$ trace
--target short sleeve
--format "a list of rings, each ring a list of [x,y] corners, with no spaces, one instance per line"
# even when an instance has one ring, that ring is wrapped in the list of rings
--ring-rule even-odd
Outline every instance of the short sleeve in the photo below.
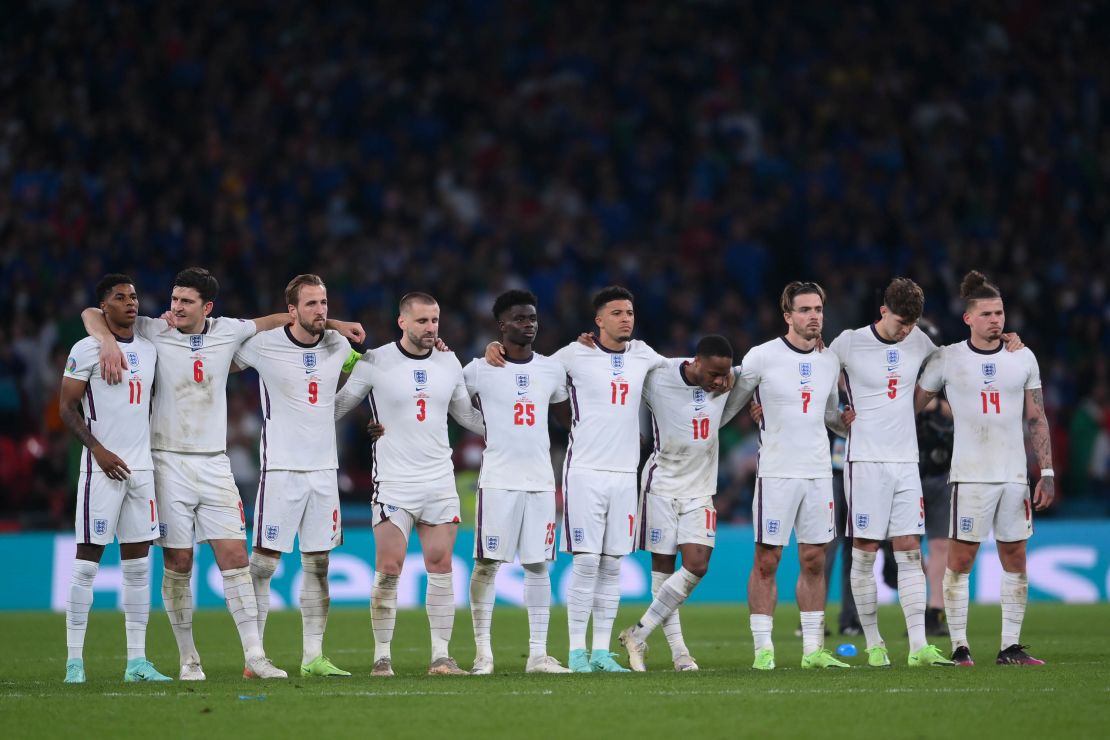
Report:
[[[237,351],[235,355],[234,361],[240,368],[257,367],[260,361],[259,349],[262,342],[263,334],[257,334],[242,344]]]
[[[1024,388],[1026,390],[1033,390],[1042,388],[1039,365],[1034,354],[1026,348],[1028,355],[1029,370],[1026,382]]]
[[[852,336],[851,330],[845,330],[834,340],[828,348],[837,358],[841,369],[845,366],[846,359],[850,356]]]
[[[924,390],[931,393],[938,393],[944,385],[944,351],[934,353],[927,363],[917,384]]]
[[[257,334],[257,326],[253,320],[233,319],[225,319],[232,324],[237,341],[241,342],[245,342],[253,337]]]
[[[89,381],[93,374],[98,371],[99,356],[97,351],[98,345],[92,342],[78,342],[71,350],[67,359],[64,371],[64,376],[85,382]]]
[[[565,346],[552,355],[551,358],[560,364],[565,372],[569,373],[573,361],[576,343],[572,343]]]
[[[477,375],[479,359],[474,359],[463,368],[463,379],[469,393],[473,395],[476,391]]]
[[[136,317],[136,321],[133,327],[135,334],[145,339],[150,340],[166,325],[165,320],[152,318],[140,315]]]

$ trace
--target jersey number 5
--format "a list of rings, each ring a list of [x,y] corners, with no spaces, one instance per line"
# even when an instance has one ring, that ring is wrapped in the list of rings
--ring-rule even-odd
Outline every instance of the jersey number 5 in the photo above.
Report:
[[[514,425],[521,425],[534,426],[536,421],[534,408],[534,403],[516,403],[514,406]]]
[[[888,378],[888,389],[887,394],[890,399],[896,398],[897,394],[897,378]]]

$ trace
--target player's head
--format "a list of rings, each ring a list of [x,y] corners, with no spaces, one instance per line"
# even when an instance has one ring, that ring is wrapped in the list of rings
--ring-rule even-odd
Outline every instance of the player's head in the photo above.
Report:
[[[601,334],[608,337],[611,341],[626,342],[630,340],[634,327],[634,311],[633,307],[634,297],[630,291],[620,286],[609,286],[599,291],[593,298],[593,304],[595,311],[595,322]]]
[[[97,301],[109,324],[123,328],[131,328],[137,319],[139,301],[133,281],[129,276],[118,273],[104,275],[98,282],[95,289]]]
[[[972,270],[965,275],[960,284],[960,295],[965,304],[964,322],[970,327],[972,335],[984,341],[995,341],[1000,339],[1004,327],[1005,317],[1003,302],[998,288],[990,283],[982,273]]]
[[[522,346],[530,345],[535,339],[538,328],[537,297],[529,291],[513,289],[501,294],[495,300],[492,311],[504,343],[510,342]]]
[[[328,305],[326,287],[323,281],[317,274],[303,274],[291,279],[285,290],[285,297],[291,318],[305,331],[314,336],[321,336],[326,328]]]
[[[190,328],[196,326],[206,317],[211,314],[219,289],[218,281],[207,270],[197,267],[191,267],[179,272],[174,280],[171,296],[171,310],[180,328]]]
[[[432,349],[438,336],[440,316],[440,308],[435,298],[429,294],[421,292],[412,292],[405,295],[399,303],[399,313],[398,324],[412,346],[427,350]]]
[[[731,345],[725,337],[718,335],[708,335],[698,341],[693,362],[688,367],[688,373],[691,379],[706,391],[715,392],[723,389],[732,371],[733,363],[733,351]]]
[[[917,323],[923,311],[924,299],[923,290],[911,279],[896,276],[887,287],[884,293],[883,304],[880,308],[880,333],[884,339],[900,342],[905,339]]]
[[[814,340],[820,337],[823,327],[823,306],[825,299],[825,292],[819,284],[812,282],[793,281],[785,286],[780,299],[780,306],[783,312],[785,321],[797,336],[805,340]]]

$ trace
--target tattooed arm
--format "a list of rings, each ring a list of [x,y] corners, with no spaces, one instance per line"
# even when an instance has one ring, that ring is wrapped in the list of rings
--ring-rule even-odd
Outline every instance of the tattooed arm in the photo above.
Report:
[[[1053,468],[1050,434],[1049,427],[1044,409],[1043,394],[1040,388],[1025,390],[1024,418],[1029,431],[1034,452],[1041,470]],[[1042,476],[1035,487],[1034,503],[1038,511],[1045,509],[1051,505],[1055,497],[1054,476]]]

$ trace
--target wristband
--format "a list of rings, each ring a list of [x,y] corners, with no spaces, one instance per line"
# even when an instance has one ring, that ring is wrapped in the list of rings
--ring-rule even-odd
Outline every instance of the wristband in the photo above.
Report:
[[[1054,470],[1051,468],[1043,468],[1040,472],[1041,478],[1048,477],[1054,477]]]

